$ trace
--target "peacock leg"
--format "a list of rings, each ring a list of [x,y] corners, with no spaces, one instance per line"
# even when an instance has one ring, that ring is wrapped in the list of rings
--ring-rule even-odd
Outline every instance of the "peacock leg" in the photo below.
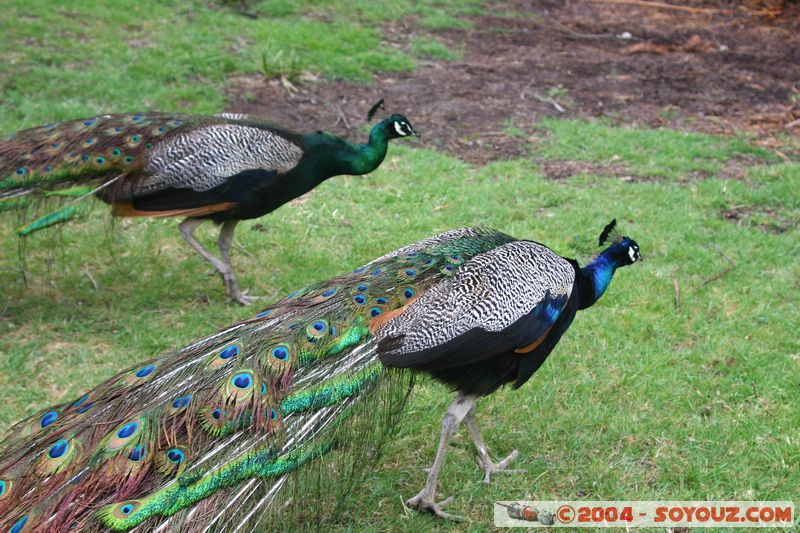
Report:
[[[474,443],[477,451],[476,461],[484,473],[483,483],[489,483],[491,479],[491,475],[499,472],[512,473],[524,473],[525,469],[516,469],[508,470],[507,468],[510,462],[514,460],[518,455],[518,450],[514,450],[504,459],[498,463],[494,462],[489,455],[487,448],[478,429],[475,416],[475,406],[466,414],[465,420],[465,424]]]
[[[222,274],[224,279],[229,298],[243,305],[248,305],[256,301],[260,297],[247,295],[247,290],[243,291],[239,289],[234,270],[229,259],[228,252],[232,244],[235,228],[240,220],[226,220],[221,225],[218,245],[222,261],[227,266],[228,275]]]
[[[235,274],[229,262],[223,262],[203,247],[194,237],[194,232],[198,226],[205,222],[205,219],[193,218],[186,218],[179,226],[182,235],[187,242],[204,258],[211,263],[217,272],[222,276],[226,291],[230,299],[243,305],[247,305],[252,302],[251,298],[247,297],[241,293],[238,287]],[[220,242],[222,240],[225,229],[225,222],[223,225],[220,236]],[[235,230],[235,222],[230,230],[230,240],[232,241],[233,228]]]
[[[452,496],[439,503],[434,502],[437,483],[446,453],[449,440],[466,416],[474,407],[477,396],[464,394],[459,392],[457,398],[449,407],[443,421],[439,445],[433,465],[428,475],[425,487],[415,496],[405,502],[405,506],[429,511],[442,518],[463,521],[463,517],[446,513],[442,509],[452,501]]]

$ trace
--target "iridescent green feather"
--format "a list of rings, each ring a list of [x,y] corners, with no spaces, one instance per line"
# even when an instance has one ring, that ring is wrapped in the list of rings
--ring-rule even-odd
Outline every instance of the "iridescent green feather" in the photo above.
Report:
[[[60,223],[66,222],[84,214],[89,210],[89,205],[75,202],[89,196],[96,190],[94,187],[82,186],[76,186],[69,188],[42,192],[43,198],[72,198],[76,200],[72,203],[60,208],[16,229],[18,235],[25,236],[45,228],[53,226]],[[10,199],[5,201],[10,204],[16,201],[18,204],[8,207],[16,209],[31,206],[32,202],[28,198],[23,198],[18,200]],[[0,210],[4,210],[3,201],[0,201]]]
[[[380,364],[376,363],[363,371],[353,376],[336,380],[290,395],[281,402],[281,411],[285,414],[289,414],[311,410],[315,410],[335,404],[346,398],[355,396],[367,387],[377,382],[385,370]]]
[[[0,200],[0,211],[6,211],[17,210],[23,208],[29,207],[31,203],[30,199],[22,197],[24,198],[11,198],[3,200]]]
[[[288,473],[323,455],[331,448],[331,443],[324,443],[307,449],[297,450],[280,455],[273,451],[263,449],[228,464],[191,483],[176,483],[140,500],[132,500],[110,505],[98,511],[98,517],[104,526],[119,531],[126,531],[155,516],[168,517],[210,496],[219,490],[237,485],[249,479],[275,477]]]
[[[19,236],[26,236],[36,231],[68,221],[81,214],[87,209],[85,205],[68,205],[20,227],[16,231]]]
[[[64,197],[79,198],[90,195],[96,190],[92,187],[84,186],[75,186],[70,188],[51,191],[45,191],[41,194],[45,197]]]

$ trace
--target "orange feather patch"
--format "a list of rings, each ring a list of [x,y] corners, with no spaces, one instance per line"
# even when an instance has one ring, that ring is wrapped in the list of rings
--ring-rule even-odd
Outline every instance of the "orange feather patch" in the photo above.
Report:
[[[552,327],[547,329],[544,334],[531,344],[515,349],[515,353],[525,354],[529,353],[537,348],[546,338],[550,330]]]
[[[407,310],[419,297],[413,297],[403,306],[392,311],[378,315],[371,320],[368,327],[370,333],[374,335],[377,330],[390,320],[398,316]]]
[[[114,203],[112,207],[112,215],[122,217],[152,217],[159,218],[163,217],[182,216],[192,217],[201,216],[227,210],[235,206],[235,202],[224,202],[222,203],[192,208],[157,211],[150,211],[140,210],[136,208],[130,203]]]

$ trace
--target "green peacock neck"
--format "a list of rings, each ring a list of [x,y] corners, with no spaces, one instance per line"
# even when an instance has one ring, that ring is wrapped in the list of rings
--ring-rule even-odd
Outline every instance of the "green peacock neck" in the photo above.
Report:
[[[374,126],[371,131],[368,142],[364,144],[352,143],[332,134],[324,132],[317,132],[306,137],[304,150],[307,156],[300,164],[296,170],[307,189],[315,186],[329,178],[340,175],[361,175],[370,173],[380,165],[386,156],[390,137],[387,131],[386,124],[382,122]]]
[[[372,128],[368,142],[364,144],[351,143],[340,138],[329,134],[317,134],[324,148],[318,153],[317,160],[318,168],[324,179],[337,175],[361,175],[369,173],[376,169],[383,161],[387,153],[389,138],[384,123],[379,123]]]
[[[387,153],[389,138],[384,123],[379,123],[371,130],[368,142],[364,144],[351,145],[352,155],[348,161],[350,166],[348,174],[359,175],[370,173],[378,167],[383,161]]]

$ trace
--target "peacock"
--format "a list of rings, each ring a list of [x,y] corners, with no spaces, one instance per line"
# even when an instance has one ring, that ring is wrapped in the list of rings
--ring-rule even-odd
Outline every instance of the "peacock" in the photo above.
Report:
[[[485,478],[505,469],[518,452],[497,463],[492,460],[476,424],[476,401],[507,383],[519,388],[540,367],[579,311],[592,305],[604,294],[616,270],[640,259],[638,243],[620,234],[612,221],[601,234],[600,243],[612,242],[585,268],[540,244],[481,227],[452,230],[403,247],[350,272],[295,292],[245,320],[176,351],[141,362],[73,400],[43,410],[14,426],[0,446],[0,529],[13,532],[111,529],[118,531],[256,531],[276,528],[294,510],[315,515],[320,508],[307,502],[314,495],[339,501],[376,459],[394,428],[417,373],[427,374],[458,391],[444,418],[439,446],[425,486],[407,505],[453,519],[434,498],[449,439],[463,420],[473,440]]]
[[[330,177],[343,174],[360,175],[376,170],[386,156],[389,140],[417,134],[407,119],[396,113],[373,126],[367,144],[354,144],[324,131],[301,135],[242,114],[202,116],[167,113],[139,113],[126,115],[106,115],[24,130],[0,143],[0,210],[20,208],[30,204],[33,196],[57,196],[74,197],[68,205],[17,229],[21,236],[72,218],[82,205],[78,199],[93,195],[112,206],[113,215],[127,217],[185,217],[179,227],[183,238],[221,274],[228,298],[245,306],[255,299],[240,290],[228,255],[236,226],[240,220],[257,218],[306,193]],[[203,247],[195,238],[193,231],[207,219],[221,225],[218,242],[219,258]]]

